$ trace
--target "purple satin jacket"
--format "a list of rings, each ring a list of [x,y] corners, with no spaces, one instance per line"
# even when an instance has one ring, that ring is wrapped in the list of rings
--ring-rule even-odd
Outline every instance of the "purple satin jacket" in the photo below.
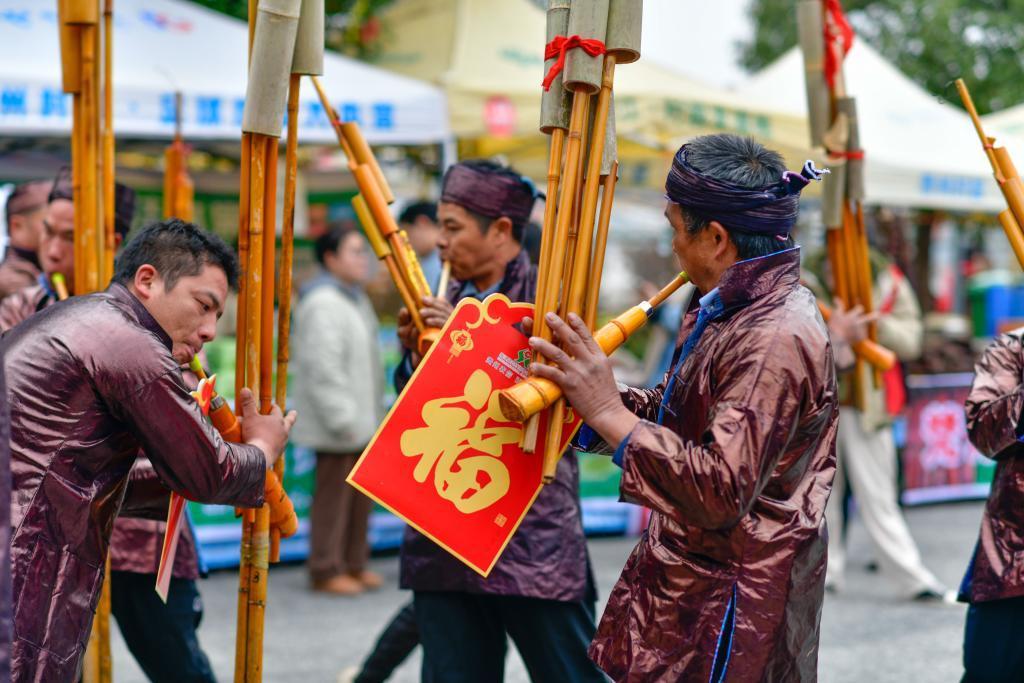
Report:
[[[989,346],[976,366],[976,375],[966,402],[967,431],[970,440],[980,452],[996,460],[996,469],[981,526],[978,542],[968,573],[961,590],[961,599],[970,602],[983,602],[1024,596],[1024,445],[1020,442],[1024,429],[1024,329],[1019,329],[999,337]]]
[[[543,488],[489,576],[485,579],[427,538],[411,528],[407,529],[401,551],[401,587],[419,591],[449,591],[519,596],[564,601],[594,600],[593,585],[589,578],[589,559],[583,530],[579,494],[579,468],[575,453],[570,449],[559,462],[555,481]],[[524,249],[507,267],[497,290],[514,302],[533,302],[536,283],[536,270]],[[463,297],[464,283],[453,280],[447,293],[448,300],[454,304]],[[409,375],[396,373],[396,382],[403,386]]]
[[[160,518],[166,514],[169,488],[196,501],[251,507],[262,505],[266,468],[264,455],[255,447],[225,443],[203,416],[182,381],[181,373],[170,353],[171,340],[142,304],[125,288],[114,283],[104,292],[77,297],[51,306],[4,335],[0,347],[8,381],[6,394],[11,410],[12,497],[11,506],[14,637],[12,652],[14,678],[27,681],[70,681],[77,675],[103,579],[103,567],[114,520],[120,511]],[[152,471],[128,474],[142,449],[152,462]]]
[[[713,319],[676,371],[676,381],[647,390],[629,389],[622,394],[626,406],[641,419],[615,457],[622,462],[621,496],[652,509],[651,523],[628,560],[611,594],[590,651],[592,658],[616,681],[710,681],[716,655],[726,667],[729,681],[815,681],[820,617],[823,598],[827,540],[824,511],[835,470],[835,443],[838,413],[834,364],[828,334],[810,291],[799,284],[799,249],[734,264],[723,276],[717,288],[725,313]],[[684,319],[679,339],[684,340],[696,324],[697,311],[692,309]],[[663,398],[663,424],[656,424]]]

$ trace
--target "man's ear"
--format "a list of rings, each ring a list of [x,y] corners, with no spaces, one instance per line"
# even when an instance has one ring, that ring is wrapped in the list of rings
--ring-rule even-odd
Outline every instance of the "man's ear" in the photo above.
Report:
[[[713,241],[713,254],[716,259],[726,259],[729,255],[730,250],[734,249],[728,230],[719,222],[714,220],[709,223],[707,228]]]
[[[149,264],[144,264],[137,269],[132,283],[134,291],[141,299],[148,299],[153,295],[155,286],[160,279],[159,274],[153,266]]]
[[[510,218],[503,216],[493,220],[488,228],[488,234],[493,232],[494,238],[499,238],[502,243],[513,239],[512,235],[513,225]]]

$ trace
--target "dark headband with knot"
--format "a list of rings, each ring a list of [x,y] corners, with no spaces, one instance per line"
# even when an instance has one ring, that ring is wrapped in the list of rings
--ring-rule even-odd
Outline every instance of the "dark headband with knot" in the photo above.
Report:
[[[795,224],[798,216],[800,192],[813,180],[820,180],[828,170],[815,168],[812,161],[807,161],[800,173],[785,171],[779,181],[772,185],[755,189],[745,188],[729,182],[710,177],[693,167],[686,158],[687,145],[683,145],[675,156],[666,181],[666,199],[709,219],[718,221],[726,228],[742,232],[774,236],[788,236]]]
[[[494,218],[505,216],[517,224],[523,224],[529,219],[538,194],[532,182],[528,179],[502,169],[493,170],[457,163],[450,167],[444,177],[441,198],[441,202],[457,204],[472,212],[485,217]]]

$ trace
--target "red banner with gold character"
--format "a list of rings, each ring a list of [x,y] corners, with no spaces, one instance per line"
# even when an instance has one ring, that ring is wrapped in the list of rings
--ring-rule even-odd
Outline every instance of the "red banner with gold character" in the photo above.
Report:
[[[492,295],[485,300],[463,299],[455,309],[439,339],[429,351],[348,477],[348,482],[390,510],[485,577],[490,572],[542,487],[542,447],[530,455],[521,448],[523,424],[507,421],[499,411],[498,392],[526,378],[531,357],[527,339],[515,326],[532,313],[533,305],[509,302],[503,295]],[[570,410],[568,420],[562,427],[566,446],[581,423]],[[537,443],[543,445],[548,426],[546,412],[541,420]]]

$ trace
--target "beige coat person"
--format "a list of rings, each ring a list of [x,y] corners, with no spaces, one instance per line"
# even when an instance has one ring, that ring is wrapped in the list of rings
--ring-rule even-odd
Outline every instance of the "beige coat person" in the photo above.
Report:
[[[383,417],[384,374],[380,357],[377,319],[371,303],[364,292],[343,285],[329,275],[323,275],[311,284],[301,297],[296,311],[292,336],[295,406],[302,414],[293,431],[293,441],[315,450],[335,452],[359,452],[368,444]]]

